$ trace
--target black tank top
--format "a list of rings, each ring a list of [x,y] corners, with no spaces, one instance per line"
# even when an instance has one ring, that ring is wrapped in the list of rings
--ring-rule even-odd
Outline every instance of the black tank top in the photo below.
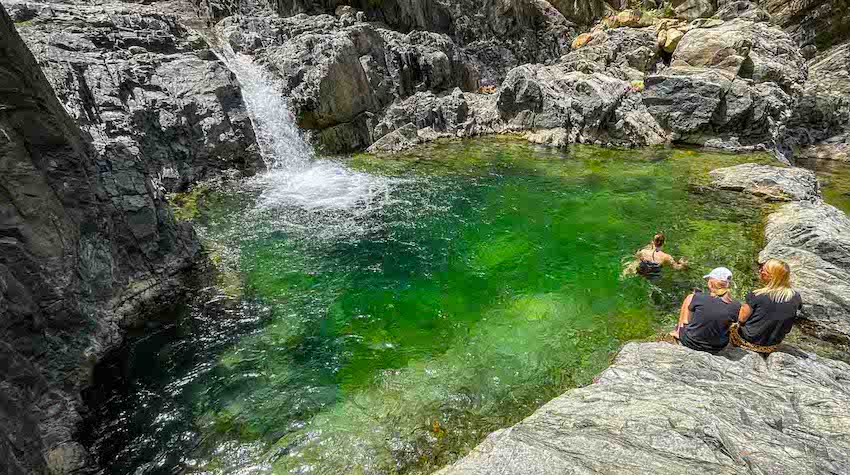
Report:
[[[654,260],[656,251],[657,253],[657,248],[653,250],[651,260],[648,261],[641,258],[638,268],[638,273],[643,276],[650,280],[654,280],[660,277],[662,269],[662,265]]]

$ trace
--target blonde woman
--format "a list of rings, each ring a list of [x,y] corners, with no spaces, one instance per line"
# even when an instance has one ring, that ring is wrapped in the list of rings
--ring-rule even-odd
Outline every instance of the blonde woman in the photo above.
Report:
[[[790,331],[798,312],[802,307],[802,298],[790,285],[791,272],[787,263],[777,259],[769,259],[761,266],[759,274],[763,287],[747,294],[739,314],[737,327],[732,329],[732,340],[734,344],[763,353],[771,353]]]

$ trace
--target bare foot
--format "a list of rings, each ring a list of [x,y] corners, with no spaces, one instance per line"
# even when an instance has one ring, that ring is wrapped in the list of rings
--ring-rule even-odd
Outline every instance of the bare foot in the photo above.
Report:
[[[678,340],[679,338],[679,330],[678,328],[674,330],[670,332],[669,331],[669,335]]]

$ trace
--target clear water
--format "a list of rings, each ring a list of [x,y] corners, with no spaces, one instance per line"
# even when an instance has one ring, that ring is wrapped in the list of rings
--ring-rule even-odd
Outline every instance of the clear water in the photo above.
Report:
[[[814,171],[818,176],[821,186],[821,191],[825,201],[840,209],[850,215],[850,163],[841,161],[814,159],[798,160],[797,165]]]
[[[766,158],[662,150],[616,151],[577,147],[565,152],[493,138],[424,146],[407,155],[378,158],[361,156],[325,165],[374,184],[352,193],[349,180],[318,180],[332,196],[348,196],[311,207],[287,195],[295,188],[269,176],[207,192],[201,199],[195,222],[221,271],[217,285],[201,290],[176,323],[147,331],[128,347],[125,355],[101,367],[100,386],[90,397],[97,407],[90,442],[109,473],[363,473],[429,473],[467,453],[490,432],[516,422],[565,389],[590,382],[625,340],[648,338],[672,324],[678,303],[708,269],[723,264],[735,271],[739,295],[752,286],[763,211],[735,193],[701,193],[708,169]],[[667,273],[654,286],[639,278],[620,279],[624,262],[658,230],[668,234],[668,253],[689,258],[691,269]]]

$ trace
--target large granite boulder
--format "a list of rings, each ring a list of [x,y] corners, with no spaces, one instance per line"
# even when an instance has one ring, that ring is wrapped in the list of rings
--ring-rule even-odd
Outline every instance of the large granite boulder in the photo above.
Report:
[[[503,84],[498,96],[497,107],[509,130],[564,129],[569,143],[590,143],[633,146],[663,143],[666,139],[665,133],[643,106],[639,100],[629,100],[631,96],[637,94],[628,82],[599,73],[588,74],[575,71],[562,63],[549,66],[526,65],[511,71]]]
[[[770,216],[765,231],[766,246],[760,255],[760,260],[779,258],[788,262],[792,269],[795,288],[800,291],[804,303],[802,324],[806,331],[820,338],[846,344],[850,343],[850,220],[841,210],[820,201],[810,202],[796,202],[785,205]]]
[[[850,469],[850,365],[795,351],[773,353],[767,358],[738,349],[729,349],[717,356],[665,343],[629,343],[621,351],[612,365],[598,377],[593,385],[572,390],[551,401],[514,427],[494,432],[465,458],[437,473],[443,475],[643,474],[711,473],[716,474],[798,474],[847,473]]]
[[[0,459],[4,473],[82,473],[91,468],[87,452],[75,438],[83,409],[79,391],[89,383],[93,365],[108,351],[121,343],[124,328],[138,323],[147,315],[173,303],[182,290],[184,274],[199,256],[198,242],[189,226],[176,223],[155,178],[147,174],[130,144],[113,143],[102,149],[94,147],[88,134],[68,115],[4,9],[0,7],[0,150],[0,358],[0,418],[4,433],[0,440]]]
[[[674,141],[734,150],[774,150],[781,156],[787,156],[786,133],[805,79],[804,60],[793,41],[780,30],[765,23],[737,19],[726,22],[719,21],[691,24],[672,55],[671,67],[647,77],[645,82],[644,103],[661,124],[672,132]]]
[[[773,201],[788,201],[815,200],[819,198],[819,187],[817,178],[814,172],[800,168],[783,168],[750,163],[713,170],[709,174],[713,180],[712,186],[722,189],[741,191]]]
[[[229,169],[252,173],[262,164],[251,124],[235,77],[214,54],[202,38],[181,25],[178,14],[153,7],[110,4],[99,6],[25,3],[36,12],[28,21],[17,24],[21,35],[38,60],[60,100],[77,123],[91,135],[100,153],[105,155],[117,147],[133,156],[128,159],[144,163],[148,172],[157,179],[157,185],[168,191],[181,190],[199,180]],[[3,0],[6,5],[22,5],[16,0]]]

